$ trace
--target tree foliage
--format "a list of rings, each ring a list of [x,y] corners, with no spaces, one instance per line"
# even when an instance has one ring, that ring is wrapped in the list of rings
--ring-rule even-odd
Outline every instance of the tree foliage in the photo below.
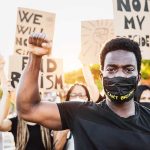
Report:
[[[81,67],[80,69],[71,71],[72,72],[65,73],[64,76],[65,83],[68,84],[81,83],[86,84],[85,81],[82,71]],[[99,69],[99,65],[95,64],[91,66],[90,65],[90,69],[94,79],[96,85],[97,85],[100,91],[102,88],[101,82],[100,80]]]
[[[145,79],[150,79],[150,60],[143,60],[142,63],[141,70],[142,78]]]

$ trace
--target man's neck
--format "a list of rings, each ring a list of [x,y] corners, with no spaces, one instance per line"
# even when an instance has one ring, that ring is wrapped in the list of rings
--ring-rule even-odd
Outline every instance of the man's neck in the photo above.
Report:
[[[127,118],[131,116],[135,115],[135,105],[133,100],[131,100],[128,102],[126,102],[122,104],[115,104],[109,100],[107,99],[106,98],[106,103],[111,110],[119,116],[125,118]]]

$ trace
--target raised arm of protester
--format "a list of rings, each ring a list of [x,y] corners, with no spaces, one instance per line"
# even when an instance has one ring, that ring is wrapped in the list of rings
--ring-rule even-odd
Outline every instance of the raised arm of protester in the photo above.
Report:
[[[41,33],[34,33],[29,36],[29,59],[28,63],[25,68],[21,77],[19,86],[17,94],[17,109],[20,116],[24,119],[28,121],[39,123],[49,128],[58,129],[62,128],[61,127],[61,123],[59,111],[57,106],[58,105],[53,103],[42,101],[41,100],[39,92],[38,81],[39,74],[41,63],[42,56],[49,54],[51,51],[51,45],[50,41],[47,40],[45,34]]]
[[[90,94],[91,100],[95,102],[99,99],[100,95],[100,93],[97,86],[96,85],[94,81],[94,79],[90,70],[89,66],[85,64],[83,64],[82,69],[82,73],[83,71],[84,78],[86,82],[87,86],[88,89]]]
[[[9,90],[8,87],[7,80],[4,72],[4,68],[5,62],[2,56],[0,54],[0,81],[3,93],[0,103],[0,131],[8,131],[10,129],[11,123],[7,120],[4,119],[7,117],[9,110],[10,103],[11,93],[7,91]]]
[[[4,93],[4,96],[2,98],[0,105],[1,109],[0,114],[0,131],[9,131],[11,128],[12,122],[8,119],[6,119],[8,115],[11,102],[11,100],[13,97],[13,91],[9,91],[6,93],[6,97]]]
[[[7,80],[5,75],[4,70],[5,61],[2,55],[0,55],[0,82],[2,85],[6,85],[7,84]]]

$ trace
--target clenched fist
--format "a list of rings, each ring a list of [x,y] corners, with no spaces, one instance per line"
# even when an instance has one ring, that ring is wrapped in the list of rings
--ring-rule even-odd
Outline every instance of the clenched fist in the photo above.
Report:
[[[42,56],[43,55],[49,54],[51,51],[51,46],[52,42],[48,41],[45,34],[43,33],[33,33],[29,36],[28,41],[29,45],[29,49],[28,50],[32,53],[36,55]]]

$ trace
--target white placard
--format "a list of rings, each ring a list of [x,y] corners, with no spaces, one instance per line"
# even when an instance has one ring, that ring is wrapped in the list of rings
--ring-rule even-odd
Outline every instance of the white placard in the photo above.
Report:
[[[99,59],[100,51],[103,45],[106,41],[110,39],[114,36],[113,21],[111,20],[97,20],[93,21],[82,21],[81,24],[81,48],[80,59],[83,64],[97,64],[99,63]]]
[[[114,23],[115,35],[118,37],[126,37],[134,40],[139,43],[141,50],[143,59],[150,59],[150,32],[149,28],[150,24],[150,1],[148,0],[113,0],[114,10]]]
[[[47,92],[51,90],[58,90],[63,89],[63,63],[62,59],[59,59],[47,57],[43,57],[42,62],[42,66],[40,72],[39,79],[39,83],[40,91],[45,92]],[[26,65],[28,61],[28,56],[11,55],[9,59],[9,78],[11,81],[11,85],[16,89],[18,85],[21,74]]]
[[[49,41],[50,39],[50,42],[53,38],[54,31],[55,15],[56,14],[52,13],[36,10],[24,8],[18,8],[17,17],[16,35],[14,51],[15,54],[24,55],[28,55],[27,47],[28,37],[31,33],[36,32],[41,32],[45,33]]]

